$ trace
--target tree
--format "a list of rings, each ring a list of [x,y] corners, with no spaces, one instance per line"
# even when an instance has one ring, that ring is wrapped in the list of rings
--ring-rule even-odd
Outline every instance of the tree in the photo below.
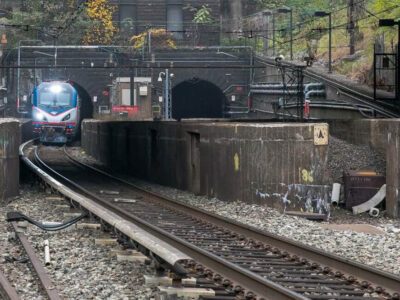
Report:
[[[91,22],[86,13],[84,4],[85,0],[76,1],[70,0],[67,2],[59,0],[25,0],[24,4],[21,8],[14,10],[8,18],[2,18],[1,21],[6,26],[8,35],[8,46],[11,48],[17,46],[19,40],[38,39],[48,43],[58,42],[59,43],[71,43],[69,44],[81,43],[87,28]]]
[[[207,6],[209,5],[202,5],[202,7],[198,9],[189,4],[183,9],[186,9],[194,13],[194,15],[193,22],[197,24],[209,24],[213,22],[212,13],[212,9]]]
[[[165,29],[151,29],[138,35],[133,36],[130,40],[133,44],[133,50],[139,50],[145,47],[150,35],[151,37],[151,44],[153,48],[170,49],[177,49],[176,45],[172,39],[173,38],[173,34],[169,32]]]
[[[347,15],[348,13],[348,25],[347,30],[349,34],[350,38],[349,42],[350,50],[350,55],[356,54],[355,53],[355,48],[356,40],[361,38],[358,24],[358,20],[364,15],[365,15],[365,1],[349,0],[349,5]]]
[[[118,28],[113,25],[112,19],[115,7],[110,5],[107,0],[90,0],[87,4],[87,15],[93,22],[92,26],[86,30],[86,35],[84,38],[84,44],[108,44],[112,43],[114,36],[118,32]]]

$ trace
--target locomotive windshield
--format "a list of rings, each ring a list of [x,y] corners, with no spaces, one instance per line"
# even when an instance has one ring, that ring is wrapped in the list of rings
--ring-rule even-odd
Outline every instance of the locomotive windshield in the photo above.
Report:
[[[56,108],[57,107],[67,107],[72,106],[73,96],[73,90],[69,84],[49,84],[39,90],[38,95],[38,105],[41,106]]]

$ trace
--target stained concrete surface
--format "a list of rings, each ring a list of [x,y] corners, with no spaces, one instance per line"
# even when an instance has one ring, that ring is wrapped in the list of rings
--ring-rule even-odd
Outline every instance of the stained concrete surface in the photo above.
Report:
[[[18,153],[20,142],[20,122],[16,119],[6,118],[4,119],[0,119],[0,201],[12,197],[17,196],[19,192],[19,153]]]
[[[111,169],[153,182],[181,189],[231,202],[239,200],[249,203],[263,204],[282,210],[290,210],[316,212],[329,214],[329,193],[327,165],[328,146],[314,146],[314,124],[282,123],[255,123],[175,122],[110,122],[87,120],[82,124],[82,146],[86,152]]]

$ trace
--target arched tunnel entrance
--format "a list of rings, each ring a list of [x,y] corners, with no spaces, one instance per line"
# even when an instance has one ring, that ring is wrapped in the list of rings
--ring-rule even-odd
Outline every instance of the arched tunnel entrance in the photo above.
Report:
[[[71,85],[77,90],[79,98],[81,99],[81,108],[80,106],[81,113],[81,120],[91,118],[93,118],[93,105],[91,97],[84,87],[83,87],[79,84],[76,82],[70,80]]]
[[[225,102],[225,96],[219,87],[210,82],[194,78],[194,79],[185,81],[179,84],[172,89],[172,118],[179,120],[185,118],[222,118]]]

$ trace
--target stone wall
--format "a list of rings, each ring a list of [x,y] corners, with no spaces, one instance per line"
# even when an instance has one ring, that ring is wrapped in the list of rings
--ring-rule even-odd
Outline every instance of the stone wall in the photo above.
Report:
[[[327,177],[327,146],[314,146],[314,124],[284,124],[280,123],[260,124],[193,122],[108,122],[87,120],[82,124],[82,145],[86,152],[113,169],[149,181],[190,191],[196,194],[219,198],[225,201],[240,201],[263,204],[283,210],[311,211],[323,213],[329,213]]]

